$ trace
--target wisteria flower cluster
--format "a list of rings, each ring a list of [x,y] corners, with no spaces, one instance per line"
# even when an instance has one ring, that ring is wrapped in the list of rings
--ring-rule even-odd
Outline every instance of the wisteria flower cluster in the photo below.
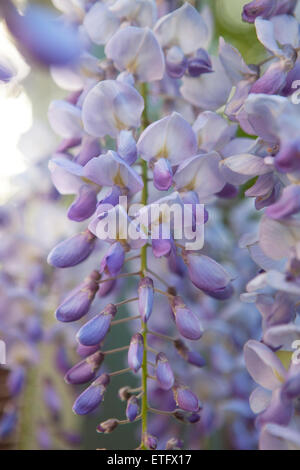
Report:
[[[22,15],[9,3],[1,10],[9,29],[25,55],[49,67],[53,81],[69,95],[51,102],[48,115],[51,128],[62,139],[48,162],[54,188],[70,202],[66,216],[80,227],[76,234],[58,243],[48,255],[48,263],[69,274],[85,273],[72,291],[63,295],[54,315],[72,331],[75,323],[78,361],[64,373],[66,383],[82,387],[72,407],[76,415],[105,414],[105,398],[121,375],[124,380],[118,396],[124,403],[124,416],[110,416],[98,421],[97,432],[107,434],[124,425],[140,422],[137,449],[168,449],[192,448],[217,447],[216,437],[221,435],[231,449],[300,449],[300,282],[300,163],[300,110],[299,106],[300,64],[299,8],[296,0],[254,0],[244,5],[242,19],[255,27],[257,39],[266,52],[263,61],[248,65],[238,50],[220,36],[215,48],[213,18],[209,7],[200,8],[199,3],[145,0],[52,0],[61,15],[61,22],[55,22],[41,34],[39,26],[28,36],[28,28],[38,24],[46,12],[29,11]],[[14,75],[6,63],[0,64],[0,79],[6,83]],[[192,232],[198,243],[194,246],[189,237]]]

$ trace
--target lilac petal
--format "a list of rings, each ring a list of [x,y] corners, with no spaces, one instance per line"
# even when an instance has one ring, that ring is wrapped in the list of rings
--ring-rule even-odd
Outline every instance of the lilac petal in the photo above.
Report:
[[[106,45],[105,50],[106,56],[113,61],[117,69],[121,71],[126,70],[134,75],[141,82],[149,82],[162,79],[164,74],[164,59],[161,47],[152,31],[148,28],[140,28],[132,26],[128,26],[118,30]]]
[[[196,192],[200,198],[205,198],[222,190],[225,184],[224,178],[219,168],[222,161],[221,158],[217,152],[209,152],[211,153],[197,155],[186,160],[180,164],[173,178],[177,191],[184,191],[186,187]]]
[[[242,57],[239,51],[234,47],[230,44],[226,43],[224,39],[220,36],[219,43],[219,56],[222,64],[228,76],[232,81],[233,85],[238,85],[238,83],[246,78],[253,76],[254,77],[256,76],[257,72],[249,67],[245,62]]]
[[[282,390],[278,389],[273,391],[272,398],[268,407],[261,413],[257,419],[257,424],[262,427],[263,425],[272,422],[281,425],[288,425],[291,419],[293,412],[293,406],[292,402],[288,400],[282,395]]]
[[[191,310],[187,308],[183,302],[180,297],[175,297],[172,301],[172,305],[171,305],[175,318],[176,325],[178,330],[182,336],[191,340],[196,340],[200,339],[203,333],[202,327],[198,318]]]
[[[101,153],[101,147],[99,141],[99,140],[89,136],[83,136],[82,143],[79,154],[78,155],[76,159],[76,163],[83,166],[89,161],[93,158],[99,156]]]
[[[101,351],[97,351],[97,352],[88,357],[71,368],[66,374],[64,378],[67,383],[72,384],[82,384],[86,383],[95,378],[97,371],[104,359],[104,355]]]
[[[52,250],[49,254],[47,260],[50,265],[57,267],[64,268],[74,266],[84,261],[92,252],[94,248],[95,244],[95,238],[88,230],[78,234],[70,238],[65,240],[57,245]]]
[[[265,345],[255,340],[249,340],[244,347],[244,356],[247,369],[252,378],[261,386],[269,390],[273,390],[281,386],[286,374],[284,367],[273,351]]]
[[[213,71],[211,61],[209,56],[205,49],[198,49],[196,56],[189,59],[188,62],[187,66],[188,72],[191,77],[199,77],[201,74],[214,72]]]
[[[144,108],[144,103],[142,98],[138,92],[131,86],[116,80],[104,80],[93,87],[88,93],[83,103],[82,112],[82,118],[85,130],[91,135],[97,137],[101,137],[108,135],[114,138],[118,136],[119,131],[133,127],[135,128],[139,127],[141,115]],[[101,108],[101,113],[98,112]]]
[[[260,224],[259,235],[259,243],[260,247],[265,254],[269,257],[274,260],[279,260],[288,256],[291,248],[295,244],[295,240],[291,232],[288,227],[278,221],[271,219],[264,216]]]
[[[272,348],[275,349],[279,348],[283,348],[286,350],[291,350],[293,342],[300,340],[300,326],[292,323],[287,324],[279,325],[270,327],[266,332],[264,336],[264,342]]]
[[[154,159],[164,158],[169,160],[172,165],[174,165],[187,158],[195,154],[197,149],[197,143],[195,133],[190,125],[180,114],[173,112],[172,114],[162,119],[151,124],[141,135],[137,144],[138,150],[142,158],[147,161]]]
[[[260,434],[259,445],[260,450],[300,450],[300,434],[289,427],[282,426],[272,423],[267,423],[262,429]]]
[[[213,150],[219,151],[228,143],[232,140],[236,133],[237,128],[237,124],[228,124],[228,122],[218,114],[209,110],[204,112],[200,113],[195,122],[193,128],[196,134],[200,148],[206,152],[210,152]]]
[[[265,94],[274,95],[280,92],[284,87],[286,83],[287,73],[284,61],[280,61],[272,64],[270,66],[267,70],[252,86],[249,93],[255,93],[259,94],[260,93]]]
[[[243,154],[241,155],[237,155],[229,157],[222,161],[222,165],[223,164],[233,172],[238,173],[242,175],[246,175],[250,177],[267,174],[271,171],[270,167],[264,163],[264,159],[250,154]]]
[[[275,36],[274,26],[272,22],[261,18],[256,18],[255,23],[257,37],[259,41],[263,44],[263,46],[275,55],[279,56],[281,55],[281,51],[276,41]]]
[[[144,342],[143,338],[141,334],[137,333],[132,337],[129,348],[128,353],[128,364],[131,369],[136,373],[138,372],[142,365],[143,360],[144,348]]]
[[[73,410],[75,414],[80,415],[85,415],[90,413],[95,410],[102,401],[106,388],[109,378],[107,374],[103,374],[90,385],[82,394],[78,396],[73,406]]]
[[[79,58],[81,51],[81,46],[79,38],[75,29],[65,25],[56,18],[49,9],[39,6],[30,6],[26,9],[24,14],[20,15],[10,2],[8,2],[4,9],[4,14],[8,28],[24,52],[34,60],[46,65],[56,65],[60,66],[76,62]]]
[[[110,247],[107,253],[101,262],[99,271],[101,274],[104,270],[111,276],[116,276],[121,270],[123,266],[125,258],[125,252],[123,247],[120,242],[116,242]]]
[[[256,414],[263,412],[268,406],[270,403],[272,395],[271,391],[265,389],[261,387],[256,387],[253,391],[250,396],[249,400],[250,406],[252,411]]]
[[[80,175],[82,170],[81,166],[68,159],[64,154],[55,154],[55,157],[49,161],[49,169],[51,173],[51,178],[54,185],[58,192],[63,195],[76,194],[78,193],[83,183]]]
[[[102,45],[106,43],[113,35],[118,29],[120,24],[120,20],[110,10],[107,5],[98,2],[92,6],[85,16],[84,21],[84,26],[87,33],[92,41],[96,44]]]
[[[137,159],[137,148],[135,140],[132,134],[132,132],[123,130],[124,131],[121,131],[118,137],[118,153],[125,161],[128,165],[130,165],[134,164]]]
[[[284,385],[283,384],[282,392],[282,396],[289,400],[291,400],[295,399],[300,396],[300,374],[298,371],[298,373],[288,378]]]
[[[60,100],[54,100],[50,105],[48,112],[48,118],[51,126],[55,133],[66,139],[71,139],[81,137],[83,133],[82,123],[81,116],[81,110],[76,106],[71,104],[66,101]]]
[[[68,211],[68,215],[69,219],[79,222],[83,221],[92,216],[95,211],[97,203],[97,195],[94,189],[88,185],[83,185],[80,189],[78,194],[75,200],[70,207]]]
[[[166,58],[166,70],[168,75],[172,78],[178,79],[182,77],[184,74],[186,70],[187,66],[187,60],[182,50],[177,46],[173,46],[167,51]]]
[[[98,295],[101,299],[102,298],[109,295],[112,292],[116,285],[117,280],[109,280],[111,281],[102,282],[99,287]],[[101,281],[105,281],[105,279],[110,277],[110,275],[104,274],[101,279],[103,280]]]
[[[185,76],[182,79],[182,85],[180,89],[183,98],[193,105],[197,106],[204,110],[209,110],[214,111],[218,109],[226,103],[232,88],[232,84],[229,78],[228,78],[219,58],[212,57],[212,66],[213,72],[208,74],[203,74],[196,78]]]
[[[174,390],[174,396],[177,406],[183,410],[192,412],[196,412],[199,411],[201,405],[200,405],[198,397],[190,390],[186,387],[180,386],[182,387],[175,387]]]
[[[111,322],[117,311],[116,307],[112,304],[108,304],[101,313],[97,315],[81,327],[76,336],[80,343],[86,346],[92,346],[98,344],[103,341],[108,332],[110,328]]]
[[[174,383],[174,375],[171,368],[170,364],[165,354],[163,353],[159,353],[156,357],[156,376],[159,386],[164,390],[169,390],[173,387]]]
[[[254,22],[257,17],[267,18],[271,18],[272,14],[276,14],[276,12],[278,1],[268,0],[254,0],[244,5],[242,16],[243,20],[250,23],[254,23]]]
[[[298,213],[300,210],[300,190],[299,186],[295,185],[291,185],[285,188],[284,188],[281,196],[279,200],[274,204],[268,207],[266,211],[267,216],[273,219],[279,219]]]
[[[165,48],[176,45],[180,47],[185,54],[191,54],[199,48],[205,45],[206,40],[208,33],[208,31],[205,23],[198,11],[188,3],[185,3],[182,7],[175,10],[171,13],[162,17],[157,23],[154,29],[154,32],[163,48]],[[185,34],[188,30],[189,34]]]
[[[117,185],[128,190],[130,194],[134,194],[143,188],[143,182],[141,178],[134,169],[127,164],[123,159],[119,157],[117,153],[109,150],[107,153],[92,159],[86,164],[83,170],[84,176],[95,183],[101,186],[112,186]]]
[[[296,139],[288,142],[281,147],[279,152],[275,158],[275,165],[277,170],[283,173],[291,173],[295,171],[300,171],[300,140]]]
[[[138,290],[138,298],[139,312],[144,323],[148,321],[152,312],[153,307],[154,295],[154,287],[152,279],[148,277],[140,279]]]
[[[170,254],[173,245],[172,244],[171,240],[163,239],[152,239],[152,249],[154,256],[158,258]]]
[[[158,190],[163,191],[167,191],[171,187],[173,179],[173,173],[172,168],[168,160],[164,158],[160,158],[154,165],[153,174],[154,185]]]

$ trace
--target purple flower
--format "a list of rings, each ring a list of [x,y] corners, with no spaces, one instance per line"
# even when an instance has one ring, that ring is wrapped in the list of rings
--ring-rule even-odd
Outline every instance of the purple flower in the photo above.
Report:
[[[156,357],[156,376],[159,386],[164,390],[169,390],[173,387],[174,383],[174,375],[169,362],[165,354],[163,353],[159,353]]]
[[[138,293],[139,301],[138,299],[139,307],[139,312],[144,323],[148,321],[152,312],[154,296],[154,288],[152,278],[146,277],[140,280],[138,289]]]
[[[133,422],[136,418],[138,415],[139,411],[139,407],[137,398],[134,396],[132,396],[128,399],[127,404],[126,411],[126,415],[130,422]]]
[[[72,384],[82,384],[87,382],[95,378],[96,373],[104,359],[104,354],[100,351],[98,351],[93,354],[82,361],[78,363],[69,370],[64,377],[66,382]]]
[[[78,320],[88,313],[91,305],[98,289],[98,285],[97,280],[101,279],[100,278],[100,274],[95,271],[87,279],[81,286],[81,287],[74,292],[69,295],[64,302],[60,305],[56,311],[56,317],[59,321],[66,322],[70,322]]]
[[[198,50],[195,57],[189,58],[187,66],[188,72],[191,77],[197,77],[205,73],[209,73],[213,72],[212,65],[210,58],[206,50],[202,49],[198,49]]]
[[[199,411],[199,410],[201,406],[198,397],[190,390],[186,387],[182,386],[176,386],[173,390],[175,400],[178,407],[185,411],[195,412]]]
[[[199,320],[197,316],[189,309],[186,306],[180,297],[175,297],[172,301],[171,305],[175,318],[176,325],[178,330],[182,336],[191,340],[197,340],[201,338],[203,331]]]
[[[75,414],[80,415],[85,415],[90,413],[95,410],[102,401],[106,388],[109,383],[109,377],[107,374],[103,374],[98,378],[83,392],[78,397],[75,402],[73,406],[73,410]]]
[[[219,294],[221,295],[225,290],[225,299],[233,295],[231,290],[226,290],[231,280],[231,278],[229,274],[222,266],[212,259],[204,255],[189,254],[187,251],[183,256],[185,263],[187,264],[189,276],[194,285],[209,295]]]
[[[138,372],[142,365],[143,360],[144,348],[144,341],[142,336],[139,332],[132,337],[129,348],[128,353],[128,363],[130,368],[136,373]]]
[[[93,215],[95,211],[97,203],[97,194],[95,190],[88,185],[82,185],[76,198],[70,207],[68,211],[68,217],[72,220],[79,222],[85,220]]]
[[[110,276],[116,276],[121,270],[123,266],[125,258],[125,252],[123,247],[120,242],[115,242],[117,243],[112,244],[108,251],[102,260],[100,266],[100,273],[106,272]]]
[[[52,250],[49,254],[47,259],[48,263],[55,267],[64,268],[74,266],[82,262],[91,254],[93,250],[95,245],[95,241],[96,237],[88,230],[78,234],[70,238],[65,240],[57,245]]]
[[[99,344],[104,339],[110,328],[111,322],[116,314],[117,310],[114,304],[108,304],[101,313],[95,316],[89,321],[81,327],[77,334],[77,338],[80,343],[86,346],[93,346]]]

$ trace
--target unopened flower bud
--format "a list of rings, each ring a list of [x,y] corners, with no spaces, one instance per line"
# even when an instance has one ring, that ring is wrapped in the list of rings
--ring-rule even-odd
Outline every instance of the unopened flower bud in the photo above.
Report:
[[[111,418],[99,424],[96,429],[98,433],[106,433],[104,434],[110,433],[118,426],[119,422],[117,419]]]
[[[111,322],[117,312],[117,308],[112,304],[108,304],[101,313],[92,318],[91,320],[81,327],[77,334],[77,338],[80,343],[86,346],[92,346],[100,343],[104,339],[110,328]]]
[[[139,312],[144,323],[148,321],[150,316],[152,312],[153,304],[154,292],[154,288],[152,278],[146,277],[140,280],[138,289],[139,305]]]
[[[139,332],[133,336],[131,340],[130,345],[128,352],[128,363],[130,368],[136,373],[141,367],[143,360],[144,345],[144,341],[142,336]]]

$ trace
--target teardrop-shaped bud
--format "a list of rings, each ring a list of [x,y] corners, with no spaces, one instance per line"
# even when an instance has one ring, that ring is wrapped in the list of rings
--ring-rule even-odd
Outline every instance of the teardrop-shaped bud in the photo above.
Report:
[[[144,323],[148,321],[152,312],[154,295],[154,287],[152,279],[148,277],[140,279],[138,290],[138,296],[139,312]]]
[[[61,268],[71,267],[76,265],[84,261],[92,252],[94,248],[95,244],[96,237],[88,230],[85,231],[63,241],[57,245],[52,250],[49,254],[47,260],[50,265]]]
[[[100,266],[100,273],[106,272],[111,276],[115,276],[119,274],[123,266],[125,258],[125,252],[123,247],[120,242],[116,242],[111,245],[108,251],[102,260]]]
[[[96,429],[98,433],[103,433],[107,434],[112,432],[118,425],[120,421],[114,418],[111,418],[99,424]]]
[[[144,445],[147,449],[154,450],[157,448],[157,438],[147,432],[143,434],[143,436],[142,441]]]
[[[95,380],[86,390],[79,395],[75,402],[73,406],[73,410],[75,414],[81,415],[85,415],[90,413],[96,409],[103,399],[106,388],[109,383],[109,378],[108,374],[103,374]]]
[[[188,273],[191,280],[194,285],[209,295],[214,296],[226,294],[226,299],[232,295],[232,289],[226,290],[226,289],[230,284],[231,278],[230,274],[218,263],[209,257],[189,252],[183,251],[182,254],[184,261],[188,268]]]
[[[162,191],[166,191],[172,186],[173,178],[173,173],[171,165],[168,160],[164,158],[161,158],[155,162],[153,172],[153,179],[154,185],[158,190]]]
[[[97,201],[97,194],[94,188],[89,185],[85,184],[80,187],[78,194],[68,211],[68,218],[75,221],[80,222],[85,220],[92,216],[96,209]]]
[[[165,354],[161,352],[156,356],[156,375],[159,386],[164,390],[169,390],[173,387],[174,383],[174,375],[169,362]]]
[[[94,299],[96,293],[98,289],[98,285],[97,280],[100,279],[100,275],[95,271],[90,275],[82,285],[81,288],[72,293],[66,299],[58,308],[55,313],[58,321],[65,322],[70,322],[78,320],[87,314]]]
[[[178,386],[173,389],[174,398],[178,407],[185,411],[195,412],[199,411],[200,407],[200,403],[198,397],[190,390],[187,387],[183,386]]]
[[[94,379],[96,375],[96,373],[100,366],[103,361],[104,357],[103,353],[101,351],[97,351],[97,352],[88,357],[84,360],[78,363],[69,370],[64,377],[66,382],[70,384],[81,384],[86,383]]]
[[[105,273],[104,273],[101,278],[101,283],[99,284],[98,297],[102,298],[107,296],[112,292],[115,287],[117,282],[115,279],[107,280],[105,279],[110,279],[110,275]]]
[[[203,331],[200,322],[198,318],[184,303],[181,298],[177,296],[172,299],[171,305],[173,312],[175,316],[175,320],[177,328],[180,334],[186,338],[192,340],[197,340],[201,338]]]
[[[135,396],[131,396],[128,400],[126,410],[126,415],[129,421],[132,422],[135,420],[139,413],[139,406],[137,398]]]
[[[143,360],[144,346],[144,341],[142,336],[139,332],[132,337],[129,348],[128,353],[128,363],[130,368],[136,373],[137,373],[140,368],[141,368]]]
[[[117,312],[117,308],[112,304],[108,304],[101,313],[97,315],[80,328],[76,336],[80,343],[86,346],[92,346],[100,343],[104,339],[110,328],[111,322]]]

